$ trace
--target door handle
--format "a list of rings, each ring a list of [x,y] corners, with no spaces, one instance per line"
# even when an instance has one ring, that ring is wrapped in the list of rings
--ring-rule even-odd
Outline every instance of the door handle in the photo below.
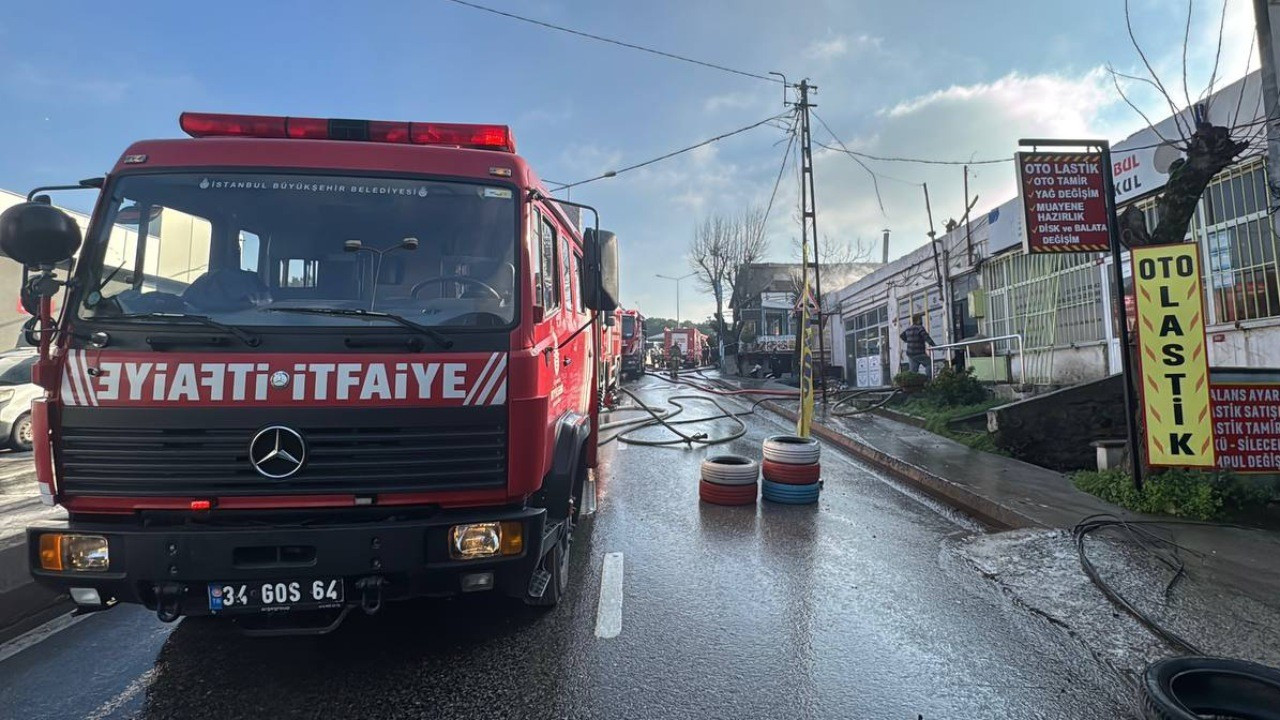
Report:
[[[569,366],[573,360],[569,357],[564,357],[562,361],[562,362],[564,366]]]

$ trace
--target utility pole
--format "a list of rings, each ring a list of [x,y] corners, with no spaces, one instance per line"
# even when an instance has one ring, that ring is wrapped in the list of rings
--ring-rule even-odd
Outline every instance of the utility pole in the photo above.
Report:
[[[812,238],[814,279],[817,307],[821,396],[823,405],[827,405],[827,391],[825,337],[825,317],[822,305],[823,300],[821,278],[818,235],[816,220],[816,203],[814,193],[814,182],[810,125],[810,112],[809,91],[817,91],[817,86],[812,85],[804,78],[797,87],[799,100],[797,105],[800,115],[801,189],[802,242],[807,244]]]
[[[1280,85],[1277,77],[1280,70],[1280,29],[1272,24],[1272,11],[1280,12],[1280,0],[1254,0],[1255,23],[1261,69],[1261,81],[1265,112],[1267,137],[1267,177],[1272,194],[1280,184],[1280,129],[1274,119],[1280,116]],[[1276,202],[1273,196],[1269,202],[1273,208]],[[1276,222],[1275,213],[1272,213],[1272,223]]]

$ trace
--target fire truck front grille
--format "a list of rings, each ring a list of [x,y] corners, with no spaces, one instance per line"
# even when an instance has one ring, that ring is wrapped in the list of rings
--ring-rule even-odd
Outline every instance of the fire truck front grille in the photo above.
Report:
[[[184,412],[94,408],[66,408],[61,426],[61,441],[57,457],[60,487],[70,495],[237,495],[311,493],[360,494],[415,491],[503,488],[507,479],[507,418],[505,406],[480,408],[417,409],[408,413],[397,409],[278,413],[246,428],[244,416],[231,411]],[[251,459],[250,443],[262,428],[280,426],[296,431],[307,443],[303,467],[284,479],[274,479],[259,473]],[[278,464],[265,466],[277,475],[282,468]]]

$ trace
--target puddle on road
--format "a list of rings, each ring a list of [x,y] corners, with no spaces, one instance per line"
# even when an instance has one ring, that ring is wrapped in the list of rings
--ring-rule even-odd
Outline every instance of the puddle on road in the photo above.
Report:
[[[1049,626],[1076,639],[1083,650],[1132,686],[1148,663],[1180,652],[1170,647],[1131,616],[1111,604],[1083,572],[1070,532],[1061,530],[1020,530],[996,534],[956,537],[945,544],[940,557],[944,566],[954,571],[976,570],[992,581],[1016,607],[1043,619]],[[1145,551],[1125,541],[1103,536],[1088,538],[1087,552],[1101,575],[1130,602],[1207,653],[1251,660],[1272,665],[1280,664],[1280,607],[1270,607],[1204,582],[1189,571],[1166,596],[1164,591],[1174,573]]]

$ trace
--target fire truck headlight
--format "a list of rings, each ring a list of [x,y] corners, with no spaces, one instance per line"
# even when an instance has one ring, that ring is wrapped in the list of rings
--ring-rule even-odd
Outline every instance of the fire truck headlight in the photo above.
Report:
[[[39,548],[41,569],[57,571],[69,570],[76,571],[107,571],[110,565],[108,540],[104,536],[52,533],[40,535]]]
[[[450,555],[455,559],[465,560],[496,557],[503,555],[519,555],[523,550],[523,525],[519,522],[508,521],[504,522],[490,522],[456,525],[451,528],[449,534]]]

